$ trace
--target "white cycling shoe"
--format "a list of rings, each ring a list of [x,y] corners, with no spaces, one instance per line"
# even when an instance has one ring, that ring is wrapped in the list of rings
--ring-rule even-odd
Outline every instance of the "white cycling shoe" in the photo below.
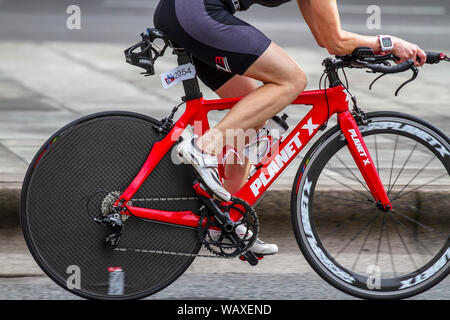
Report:
[[[231,197],[230,193],[226,190],[220,180],[218,170],[218,162],[217,157],[202,151],[196,144],[198,136],[194,135],[189,139],[185,139],[180,143],[178,144],[177,149],[178,156],[181,162],[187,164],[191,164],[197,172],[210,191],[218,198],[223,201],[229,201]]]
[[[261,240],[258,237],[250,249],[254,253],[260,255],[272,255],[278,253],[278,247],[276,244],[272,244],[266,243]],[[251,230],[247,230],[246,226],[242,224],[236,227],[236,232],[241,239],[244,239],[247,233],[247,238],[250,238],[253,234]],[[214,241],[218,240],[221,234],[221,230],[209,229],[209,233],[211,237]]]

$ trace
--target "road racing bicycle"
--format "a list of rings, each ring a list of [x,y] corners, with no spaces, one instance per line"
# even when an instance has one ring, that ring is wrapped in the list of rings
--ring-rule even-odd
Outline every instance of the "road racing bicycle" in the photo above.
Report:
[[[427,290],[445,278],[450,270],[449,230],[450,226],[448,203],[450,184],[450,141],[446,134],[431,124],[414,116],[396,112],[363,112],[348,89],[348,81],[341,81],[344,69],[356,68],[383,75],[411,71],[413,81],[419,73],[412,60],[397,64],[392,53],[374,53],[370,48],[357,48],[352,55],[329,57],[323,61],[324,73],[319,90],[302,92],[291,104],[312,106],[307,114],[264,158],[260,165],[254,167],[247,183],[227,202],[216,200],[190,166],[175,162],[174,148],[187,127],[200,136],[209,129],[208,112],[231,109],[241,98],[206,100],[202,96],[190,53],[169,39],[158,29],[148,29],[140,42],[125,50],[126,61],[145,70],[144,75],[154,75],[154,63],[169,47],[177,57],[179,66],[172,74],[165,74],[166,84],[182,81],[185,95],[169,116],[159,121],[143,114],[119,111],[94,113],[73,121],[52,135],[39,150],[29,166],[22,188],[20,214],[24,237],[34,258],[47,275],[62,287],[81,297],[97,299],[138,299],[157,293],[178,279],[197,258],[239,259],[254,266],[264,258],[249,251],[259,232],[259,219],[253,207],[308,143],[320,132],[326,129],[330,118],[336,114],[338,124],[322,134],[303,158],[293,182],[291,197],[291,222],[299,248],[310,265],[329,284],[353,296],[372,299],[406,298]],[[444,53],[427,52],[427,64],[450,60]],[[240,224],[246,227],[246,237],[239,237],[235,231]],[[184,111],[176,121],[174,116],[184,104]],[[222,231],[216,239],[210,234],[213,229]]]

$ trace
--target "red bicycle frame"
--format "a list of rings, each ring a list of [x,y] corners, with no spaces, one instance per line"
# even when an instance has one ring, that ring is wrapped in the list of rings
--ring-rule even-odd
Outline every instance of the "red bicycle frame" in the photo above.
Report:
[[[249,204],[253,205],[316,134],[332,115],[337,114],[338,123],[348,143],[348,148],[376,202],[388,211],[392,206],[381,182],[376,168],[354,118],[349,110],[350,95],[344,86],[340,85],[326,90],[305,91],[291,103],[295,105],[312,105],[312,109],[308,113],[289,135],[280,142],[277,149],[262,161],[263,164],[241,189],[233,195],[244,200]],[[191,124],[195,129],[202,131],[194,133],[200,136],[210,129],[207,116],[210,111],[231,109],[241,98],[206,100],[202,98],[187,101],[185,111],[164,139],[155,143],[144,165],[118,201],[124,204],[134,215],[142,218],[180,225],[194,227],[198,226],[199,216],[190,211],[179,211],[175,212],[128,206],[127,203],[141,186],[158,163],[177,141],[186,127]],[[202,126],[194,126],[195,121],[200,121]]]

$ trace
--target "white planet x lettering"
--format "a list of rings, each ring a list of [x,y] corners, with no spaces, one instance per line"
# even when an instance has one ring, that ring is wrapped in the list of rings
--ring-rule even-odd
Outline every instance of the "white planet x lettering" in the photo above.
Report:
[[[366,132],[375,129],[392,129],[407,132],[416,136],[426,141],[431,144],[440,155],[444,158],[450,156],[450,152],[448,151],[447,147],[443,145],[443,144],[433,137],[428,133],[421,129],[408,124],[405,124],[397,122],[372,122],[365,126],[360,128],[360,132]]]
[[[325,267],[329,270],[335,275],[346,282],[351,283],[355,282],[355,278],[350,275],[342,270],[338,267],[332,262],[318,245],[316,240],[312,231],[311,225],[309,217],[309,199],[311,195],[311,190],[312,182],[306,176],[301,195],[301,208],[300,206],[303,228],[304,232],[309,244],[315,255]]]
[[[420,274],[408,279],[401,281],[401,285],[398,289],[403,289],[408,288],[414,285],[416,285],[426,280],[435,274],[444,267],[450,258],[450,248],[448,248],[444,254],[435,262],[431,267]]]
[[[300,133],[296,133],[294,136],[281,151],[267,166],[267,176],[263,171],[250,186],[250,190],[251,189],[255,197],[259,195],[260,191],[259,191],[262,186],[267,186],[277,174],[281,170],[283,169],[286,164],[294,155],[301,148],[302,144],[299,138]]]
[[[351,137],[359,154],[361,157],[365,157],[366,159],[363,160],[363,162],[365,166],[371,163],[367,155],[355,130],[353,129],[349,129],[348,131],[351,135]]]
[[[308,130],[309,136],[311,136],[313,134],[314,130],[318,128],[319,126],[320,125],[313,124],[312,119],[313,118],[309,118],[306,124],[302,126],[302,129]]]
[[[309,217],[309,200],[310,190],[312,185],[312,181],[309,181],[307,176],[305,179],[304,187],[302,192],[301,211],[302,219],[304,227],[305,234],[308,236],[313,237],[313,235],[310,224]]]

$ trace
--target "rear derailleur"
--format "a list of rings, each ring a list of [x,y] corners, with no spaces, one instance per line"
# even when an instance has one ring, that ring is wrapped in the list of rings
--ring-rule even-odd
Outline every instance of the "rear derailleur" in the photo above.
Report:
[[[122,221],[120,213],[111,213],[102,219],[94,218],[94,221],[99,224],[105,225],[113,231],[110,235],[106,237],[105,241],[106,247],[113,249],[117,247],[119,243],[121,235],[122,235],[124,227],[124,222]]]
[[[104,198],[102,202],[101,207],[102,218],[94,218],[94,221],[99,224],[103,225],[109,228],[113,232],[108,236],[106,237],[105,242],[107,248],[114,249],[118,246],[121,237],[124,229],[124,223],[128,216],[122,213],[127,210],[125,206],[120,203],[116,206],[114,205],[117,201],[121,193],[116,191],[110,193]]]

